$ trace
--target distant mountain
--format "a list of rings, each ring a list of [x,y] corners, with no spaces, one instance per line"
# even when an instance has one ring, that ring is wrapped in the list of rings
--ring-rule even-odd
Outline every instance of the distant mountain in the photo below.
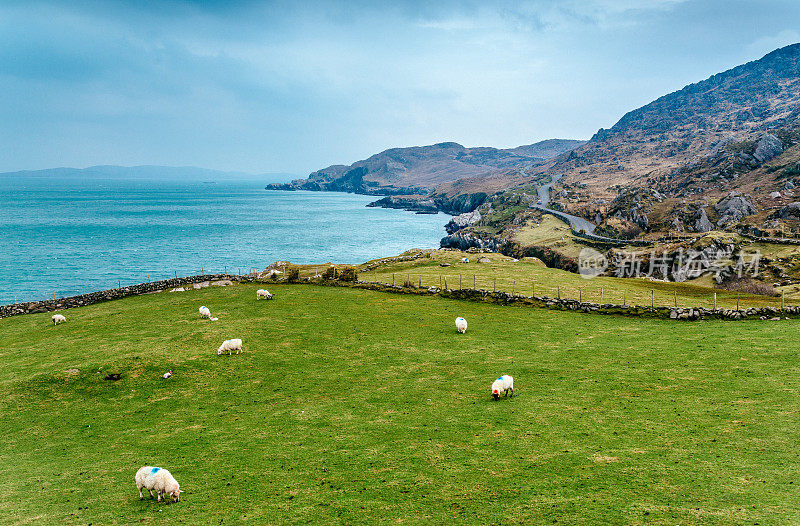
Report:
[[[58,177],[96,179],[151,179],[211,181],[237,179],[255,180],[266,183],[286,182],[297,176],[292,174],[282,173],[249,174],[241,172],[229,172],[192,167],[155,166],[151,165],[133,166],[98,165],[81,169],[64,167],[38,170],[30,170],[0,173],[0,178],[27,177],[58,178]]]
[[[468,148],[453,142],[448,142],[425,146],[389,149],[348,166],[336,165],[311,173],[307,179],[296,180],[287,185],[273,185],[272,188],[289,190],[293,189],[343,191],[380,195],[427,194],[440,184],[483,175],[509,169],[522,169],[537,164],[580,145],[582,141],[553,139],[511,149],[484,147]]]
[[[537,199],[535,184],[556,175],[564,175],[553,187],[553,206],[599,224],[599,231],[614,238],[622,233],[657,237],[668,232],[703,232],[712,229],[777,229],[776,211],[800,200],[800,43],[770,52],[762,58],[725,71],[661,97],[622,116],[610,129],[600,129],[589,141],[551,159],[531,166],[523,175],[515,168],[440,185],[431,196],[455,202],[478,202],[470,196],[489,195],[515,186],[515,190],[493,200],[494,208],[502,207],[506,195],[509,204],[518,202],[521,197],[532,203]],[[509,232],[524,219],[508,213]]]

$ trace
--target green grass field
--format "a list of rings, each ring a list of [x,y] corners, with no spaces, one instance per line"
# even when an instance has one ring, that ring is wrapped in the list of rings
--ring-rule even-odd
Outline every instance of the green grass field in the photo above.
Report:
[[[446,276],[448,288],[473,288],[514,292],[530,296],[534,292],[539,296],[561,297],[596,303],[600,302],[602,289],[604,303],[612,303],[645,306],[682,307],[697,307],[712,308],[714,304],[714,294],[717,293],[717,307],[734,309],[739,304],[740,308],[768,306],[780,307],[782,298],[741,293],[711,288],[712,279],[708,276],[689,282],[679,283],[630,278],[600,277],[585,279],[576,273],[546,267],[540,261],[530,258],[516,261],[512,258],[496,253],[474,254],[457,251],[438,250],[429,257],[406,262],[390,262],[375,269],[358,274],[360,280],[377,281],[401,285],[407,280],[421,286],[442,286]],[[784,305],[797,305],[800,300],[800,295],[786,292]],[[491,263],[477,263],[478,258],[488,258]],[[461,263],[462,257],[468,257],[470,263]],[[440,263],[447,263],[451,265],[443,268]]]
[[[444,524],[792,524],[800,522],[800,459],[798,321],[702,322],[686,323],[573,313],[310,285],[269,286],[276,300],[255,302],[255,284],[147,295],[65,311],[68,323],[53,327],[48,313],[0,319],[0,524],[255,524],[310,523],[371,524],[381,522]],[[148,464],[169,468],[185,491],[182,502],[173,505],[139,500],[133,478],[138,467]],[[488,385],[502,373],[515,376],[515,398],[492,402]],[[243,338],[244,354],[218,357],[215,350],[224,338]],[[197,308],[204,303],[219,319],[216,323],[198,319]],[[470,322],[466,335],[456,334],[453,319],[461,314]],[[106,372],[121,372],[120,382],[103,381]],[[172,368],[175,377],[165,381],[159,376]]]

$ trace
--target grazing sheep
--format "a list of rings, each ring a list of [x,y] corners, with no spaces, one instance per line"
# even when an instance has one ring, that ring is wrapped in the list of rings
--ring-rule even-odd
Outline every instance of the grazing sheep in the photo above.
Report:
[[[138,470],[135,476],[136,485],[140,495],[140,501],[143,497],[142,488],[147,489],[152,499],[152,490],[156,490],[158,502],[162,501],[162,495],[170,494],[175,502],[179,502],[181,490],[179,488],[179,484],[168,470],[162,468],[149,466],[144,466]]]
[[[500,392],[505,391],[506,398],[508,396],[508,391],[511,391],[511,398],[513,398],[513,377],[509,375],[503,375],[493,382],[491,388],[493,397],[495,401],[499,399]]]
[[[62,315],[60,314],[56,314],[52,316],[52,320],[55,326],[56,325],[60,323],[66,322],[66,318]]]
[[[457,327],[458,332],[462,333],[462,334],[466,332],[467,328],[467,322],[464,318],[460,317],[457,317],[455,321],[456,329]]]
[[[206,306],[201,306],[199,309],[199,314],[201,318],[211,318],[210,308],[209,310]]]
[[[222,355],[226,350],[230,356],[233,350],[235,350],[237,355],[242,351],[242,339],[231,339],[229,340],[225,340],[218,349],[218,355]]]
[[[165,379],[169,379],[173,374],[172,370],[170,370],[170,371],[162,375],[162,378]]]
[[[268,300],[273,298],[273,294],[271,294],[268,290],[264,289],[261,289],[257,290],[257,300],[259,300],[263,298],[268,299]]]

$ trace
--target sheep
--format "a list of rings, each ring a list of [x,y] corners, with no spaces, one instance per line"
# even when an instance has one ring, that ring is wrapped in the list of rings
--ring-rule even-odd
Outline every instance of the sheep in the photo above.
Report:
[[[457,327],[458,332],[462,333],[462,334],[466,332],[467,328],[467,322],[464,318],[460,317],[457,317],[455,321],[456,329]]]
[[[226,350],[230,356],[233,350],[235,350],[237,355],[242,351],[242,339],[230,339],[223,342],[218,349],[218,355],[222,355]]]
[[[179,484],[168,470],[162,468],[150,466],[144,466],[138,470],[135,476],[135,481],[142,501],[143,497],[142,488],[147,489],[152,499],[152,490],[156,490],[157,494],[157,500],[162,502],[162,495],[171,495],[174,502],[178,502],[183,491],[179,489]]]
[[[168,371],[168,372],[163,374],[162,377],[164,379],[169,379],[173,374],[172,370]]]
[[[201,306],[199,309],[199,314],[201,318],[211,318],[211,316],[210,309],[205,306]]]
[[[264,289],[261,289],[257,290],[257,300],[259,300],[263,298],[268,299],[268,300],[273,298],[273,294],[271,294],[268,290]]]
[[[66,318],[63,315],[59,314],[54,314],[52,317],[53,324],[56,325],[60,323],[66,322]]]
[[[508,395],[508,391],[511,391],[511,398],[513,398],[513,377],[509,375],[503,375],[498,378],[493,382],[491,387],[493,399],[496,401],[498,400],[501,391],[505,391],[506,398]]]

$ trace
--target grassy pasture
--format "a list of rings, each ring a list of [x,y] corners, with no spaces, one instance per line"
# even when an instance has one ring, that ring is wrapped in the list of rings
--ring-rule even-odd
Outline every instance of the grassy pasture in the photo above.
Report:
[[[0,524],[241,524],[401,522],[415,524],[788,524],[800,522],[800,409],[797,322],[669,322],[551,311],[306,285],[269,286],[276,300],[256,302],[254,285],[146,295],[65,311],[68,323],[53,327],[48,313],[0,319]],[[145,463],[169,468],[186,491],[183,502],[171,505],[139,500],[132,477]],[[501,373],[515,376],[515,398],[492,403],[488,386]],[[220,341],[242,337],[246,351],[240,356],[215,356]],[[453,321],[458,314],[470,321],[467,334],[457,335]],[[204,303],[220,321],[198,319],[197,308]],[[123,373],[120,382],[103,381],[106,371]],[[159,377],[170,368],[175,374],[169,381]]]
[[[435,251],[430,257],[407,262],[390,262],[374,270],[360,273],[359,279],[392,283],[393,275],[396,284],[402,284],[408,279],[415,284],[425,286],[440,286],[446,276],[449,288],[472,288],[473,284],[478,288],[531,295],[534,289],[537,296],[561,297],[598,303],[603,288],[603,303],[612,303],[647,306],[672,306],[712,308],[714,303],[713,294],[717,294],[717,308],[736,308],[738,298],[740,308],[755,306],[781,306],[781,298],[748,294],[710,288],[711,278],[704,277],[690,282],[678,283],[629,278],[603,277],[585,279],[576,273],[546,267],[538,260],[524,259],[515,262],[512,258],[495,253],[473,254],[457,251]],[[800,296],[786,293],[785,305],[796,305],[800,300]],[[489,258],[490,263],[477,263],[478,258]],[[462,257],[467,257],[471,262],[461,263]],[[440,263],[450,263],[449,267],[442,267]]]

